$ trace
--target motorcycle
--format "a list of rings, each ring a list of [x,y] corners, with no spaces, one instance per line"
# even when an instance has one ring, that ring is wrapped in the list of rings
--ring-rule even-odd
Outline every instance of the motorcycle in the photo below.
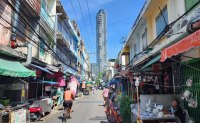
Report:
[[[41,106],[36,104],[37,105],[33,104],[32,105],[31,104],[29,108],[30,114],[30,120],[33,121],[38,121],[44,116]]]
[[[109,99],[108,104],[106,108],[106,111],[105,111],[108,121],[112,123],[122,123],[122,118],[121,118],[118,104],[115,102],[115,99],[111,99],[113,98]]]

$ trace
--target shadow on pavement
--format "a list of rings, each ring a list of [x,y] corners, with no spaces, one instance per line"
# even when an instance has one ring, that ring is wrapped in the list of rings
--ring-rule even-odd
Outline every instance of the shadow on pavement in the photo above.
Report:
[[[63,120],[63,116],[59,116],[58,119]]]
[[[102,105],[97,105],[99,106],[103,106],[104,107],[103,103]]]
[[[104,121],[100,121],[100,123],[108,123],[110,122]]]
[[[107,117],[105,116],[97,116],[93,118],[88,119],[91,120],[102,120],[100,121],[104,120],[107,120]]]

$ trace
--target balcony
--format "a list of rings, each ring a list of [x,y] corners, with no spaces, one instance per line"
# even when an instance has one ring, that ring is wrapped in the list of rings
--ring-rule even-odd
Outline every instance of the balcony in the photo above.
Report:
[[[69,42],[70,38],[68,34],[66,28],[65,30],[64,25],[59,22],[57,28],[58,26],[57,35],[57,40],[59,41],[63,41],[61,42],[67,45],[68,48],[69,46]]]
[[[27,4],[27,9],[30,10],[31,14],[35,17],[39,17],[41,9],[41,0],[23,0],[21,1],[25,3],[26,6]]]
[[[50,29],[54,30],[54,23],[55,23],[51,16],[50,15],[50,10],[48,10],[48,7],[46,3],[44,2],[46,1],[42,1],[41,9],[40,13],[41,17],[47,24],[50,28]]]

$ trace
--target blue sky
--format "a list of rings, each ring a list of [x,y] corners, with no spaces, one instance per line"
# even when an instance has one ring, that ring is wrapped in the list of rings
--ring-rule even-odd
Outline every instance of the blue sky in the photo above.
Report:
[[[116,58],[123,44],[119,43],[122,41],[122,37],[127,37],[135,20],[137,17],[145,1],[145,0],[79,0],[82,9],[83,17],[82,17],[80,8],[78,0],[66,0],[61,0],[62,3],[67,13],[71,20],[76,20],[77,23],[81,32],[81,34],[85,41],[86,49],[88,53],[95,53],[96,51],[96,15],[100,9],[104,9],[106,11],[107,15],[107,59],[114,58]],[[92,63],[95,62],[96,64],[96,54],[90,54],[90,58]],[[91,25],[90,23],[89,14],[87,6],[87,1],[88,1],[89,11],[90,9]],[[75,11],[74,13],[71,3],[72,2]],[[77,16],[74,15],[76,14]]]

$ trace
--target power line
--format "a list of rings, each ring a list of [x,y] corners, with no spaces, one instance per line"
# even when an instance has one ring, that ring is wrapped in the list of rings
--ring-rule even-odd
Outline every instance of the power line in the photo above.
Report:
[[[94,34],[93,27],[91,19],[90,10],[89,9],[88,0],[86,0],[87,6],[88,10],[87,8],[89,15],[90,23],[92,31],[93,36],[96,36]]]
[[[74,14],[75,16],[77,21],[78,20],[78,17],[74,8],[74,6],[71,0],[70,0],[70,3]],[[88,45],[87,45],[89,49],[92,49],[90,45],[88,42],[84,42],[87,43]],[[79,25],[80,25],[80,22]],[[80,30],[82,30],[80,29]],[[87,33],[88,34],[88,32]],[[82,32],[82,31],[81,31]],[[85,39],[85,38],[84,38]]]
[[[66,65],[69,66],[68,64],[65,63],[65,61],[62,60],[59,55],[56,52],[54,52],[54,50],[46,42],[42,40],[42,41],[54,53],[55,56],[57,56],[57,58],[59,58],[62,61],[62,63]],[[26,22],[26,24],[28,24],[28,26],[30,26],[31,29],[35,32],[35,34],[37,34],[38,39],[42,37],[37,33],[29,23],[27,23],[27,21],[23,17],[20,16],[20,14],[17,12],[21,18]],[[16,12],[16,9],[15,8],[13,8],[13,5],[10,2],[6,1],[6,3],[8,3],[13,9]],[[37,42],[36,42],[29,37],[28,37],[32,41],[37,44]],[[12,27],[17,28],[12,25],[12,24],[9,23]],[[60,49],[65,54],[65,52],[64,52]],[[4,21],[7,21],[4,19]],[[21,32],[21,33],[23,33]],[[66,55],[66,56],[68,56]],[[70,67],[72,67],[70,66]],[[38,21],[37,22],[38,22]],[[7,22],[8,23],[8,22]],[[40,25],[41,26],[41,25]],[[34,34],[33,35],[34,35]],[[54,43],[54,42],[53,42]],[[52,55],[52,54],[51,54]]]
[[[87,27],[84,16],[83,15],[82,6],[81,8],[80,0],[78,0],[79,7],[81,12],[81,15],[83,19],[84,24],[88,38],[89,41],[92,45],[90,38],[89,33],[87,29]],[[90,45],[89,44],[89,46],[90,46]]]

